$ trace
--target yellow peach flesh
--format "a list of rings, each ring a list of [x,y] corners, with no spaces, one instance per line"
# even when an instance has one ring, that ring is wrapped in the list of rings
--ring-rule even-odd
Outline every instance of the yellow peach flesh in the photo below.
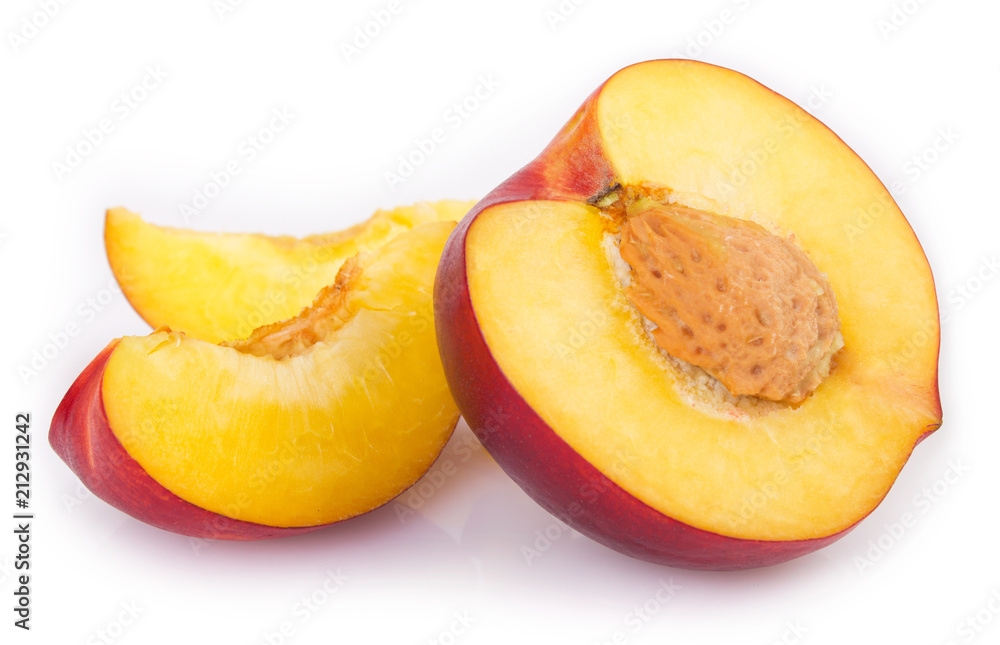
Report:
[[[348,518],[383,504],[417,480],[426,471],[445,443],[458,418],[437,354],[431,300],[434,273],[443,245],[455,223],[439,222],[420,225],[359,260],[360,271],[348,281],[340,302],[343,321],[306,346],[277,358],[204,342],[177,332],[159,331],[145,337],[123,337],[107,363],[101,388],[110,427],[127,452],[161,485],[188,502],[234,519],[282,527],[318,525]]]
[[[372,251],[423,222],[459,220],[475,202],[445,201],[381,210],[366,221],[340,232],[300,238],[256,234],[210,233],[151,225],[123,208],[110,209],[106,215],[105,243],[110,265],[127,298],[140,315],[154,328],[165,326],[212,343],[243,338],[258,327],[295,316],[324,287],[333,282],[344,261],[358,253]]]
[[[881,342],[880,336],[859,334],[842,352],[836,370],[798,407],[775,405],[756,412],[718,401],[665,358],[645,331],[634,306],[628,301],[604,245],[609,225],[598,209],[578,202],[511,202],[486,209],[471,226],[466,243],[469,289],[482,334],[503,373],[532,409],[581,456],[631,494],[657,510],[698,528],[745,539],[796,540],[827,536],[847,528],[875,507],[890,487],[916,439],[939,422],[931,391],[902,401],[898,390],[915,376],[881,373],[866,360]],[[856,305],[863,296],[832,278],[834,289],[845,295],[840,319],[847,330],[876,324]],[[510,243],[511,226],[519,231],[517,244]],[[568,405],[566,392],[577,393]]]

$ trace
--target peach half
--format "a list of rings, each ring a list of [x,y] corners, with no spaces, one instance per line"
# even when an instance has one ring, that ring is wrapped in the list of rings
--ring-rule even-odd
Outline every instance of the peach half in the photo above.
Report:
[[[375,250],[397,236],[422,223],[437,221],[458,221],[475,203],[446,200],[377,211],[371,218],[345,230],[301,238],[234,233],[213,233],[158,226],[144,222],[139,215],[120,207],[107,210],[105,222],[105,246],[110,266],[126,297],[140,316],[154,328],[164,326],[213,343],[245,337],[259,326],[293,317],[324,287],[333,282],[342,264],[357,253]]]
[[[661,564],[702,569],[737,569],[773,565],[816,550],[844,535],[881,502],[917,443],[942,422],[937,386],[939,319],[931,270],[911,227],[878,178],[841,139],[797,105],[738,72],[691,60],[642,62],[619,71],[596,90],[539,156],[489,194],[460,223],[446,245],[435,285],[435,319],[445,373],[462,414],[495,460],[534,500],[577,530],[622,553]]]
[[[213,344],[164,327],[144,337],[127,337],[112,341],[71,386],[54,416],[48,438],[54,449],[91,491],[115,507],[154,526],[195,537],[246,540],[295,534],[352,517],[385,504],[420,478],[439,454],[459,418],[438,358],[431,298],[435,268],[454,222],[428,222],[400,234],[378,249],[347,260],[329,285],[296,317],[261,327],[245,339]]]

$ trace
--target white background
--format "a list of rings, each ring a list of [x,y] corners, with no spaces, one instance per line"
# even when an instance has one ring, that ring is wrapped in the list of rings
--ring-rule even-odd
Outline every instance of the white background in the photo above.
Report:
[[[1000,13],[997,2],[725,0],[704,3],[625,0],[564,1],[565,20],[553,22],[559,1],[482,3],[441,0],[404,1],[387,26],[353,57],[342,50],[389,0],[342,3],[247,0],[222,15],[213,0],[68,2],[46,21],[36,0],[5,0],[0,16],[0,266],[3,294],[0,424],[8,447],[1,471],[0,601],[3,643],[277,643],[283,622],[293,631],[284,643],[599,643],[931,643],[1000,642],[1000,559],[997,549],[1000,432],[996,418],[998,279],[993,276],[1000,242],[996,202],[1000,53],[995,32]],[[103,210],[121,204],[158,224],[184,226],[180,208],[238,153],[242,141],[266,125],[274,108],[294,113],[294,121],[187,225],[195,229],[303,234],[336,230],[386,207],[422,200],[480,197],[536,155],[590,92],[617,69],[637,61],[674,55],[694,57],[738,69],[805,106],[814,95],[811,110],[860,154],[893,192],[921,240],[934,270],[944,321],[940,376],[945,426],[919,446],[886,500],[860,527],[831,547],[786,565],[744,573],[708,573],[669,569],[629,559],[563,528],[522,493],[484,453],[463,423],[435,470],[450,460],[458,471],[401,523],[398,503],[308,536],[260,543],[200,543],[141,524],[87,494],[45,441],[51,413],[78,372],[112,337],[149,332],[121,295],[113,294],[102,242]],[[33,413],[33,630],[13,629],[13,424],[18,410]],[[391,190],[384,174],[437,126],[448,136],[405,182]],[[53,169],[105,117],[114,128],[68,175]],[[75,323],[80,332],[32,378],[18,372],[61,331]],[[148,67],[166,76],[127,116],[115,101],[142,81]],[[458,125],[445,112],[474,92],[483,78],[499,85]],[[346,579],[333,595],[322,591],[330,570]],[[916,520],[902,532],[895,525],[909,512]]]

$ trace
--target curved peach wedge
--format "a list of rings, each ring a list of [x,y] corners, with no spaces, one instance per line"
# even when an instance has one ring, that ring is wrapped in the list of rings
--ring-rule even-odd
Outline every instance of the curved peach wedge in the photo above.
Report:
[[[211,343],[246,337],[254,328],[294,316],[324,287],[333,282],[344,261],[358,253],[371,251],[419,224],[434,221],[458,221],[475,203],[447,200],[377,211],[370,219],[342,231],[300,238],[257,234],[211,233],[159,226],[144,222],[139,215],[120,207],[107,210],[104,236],[107,255],[115,277],[132,306],[154,329],[164,325]]]
[[[461,411],[492,457],[542,506],[579,531],[625,554],[662,564],[703,569],[737,569],[773,565],[813,551],[843,536],[881,502],[917,443],[942,422],[937,387],[939,324],[934,284],[926,258],[908,223],[878,178],[844,142],[800,107],[738,72],[694,61],[662,60],[625,67],[596,90],[544,151],[480,202],[456,228],[444,251],[436,282],[435,317],[445,374]]]
[[[49,442],[89,489],[119,509],[159,528],[197,537],[251,539],[292,534],[350,518],[386,503],[421,477],[443,448],[457,422],[458,412],[448,390],[438,356],[431,303],[434,271],[453,222],[431,222],[414,227],[375,251],[346,261],[332,284],[322,290],[311,305],[294,318],[256,329],[247,339],[213,344],[164,328],[143,337],[125,337],[111,343],[73,384],[53,417]]]

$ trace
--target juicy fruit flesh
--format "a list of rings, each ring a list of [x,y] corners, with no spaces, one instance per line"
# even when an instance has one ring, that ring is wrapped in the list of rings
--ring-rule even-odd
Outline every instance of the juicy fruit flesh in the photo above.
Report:
[[[757,224],[682,207],[662,205],[649,199],[632,204],[621,232],[619,251],[631,268],[632,284],[625,289],[629,300],[657,327],[651,331],[656,343],[673,356],[708,371],[734,395],[757,396],[776,401],[801,402],[829,373],[832,354],[840,347],[835,296],[827,280],[803,252],[790,241],[771,234]]]
[[[111,268],[130,303],[153,328],[165,326],[212,343],[243,338],[259,327],[295,316],[312,301],[320,289],[333,282],[344,261],[360,252],[369,252],[422,223],[459,220],[474,203],[448,200],[379,211],[366,221],[340,232],[298,238],[255,234],[211,233],[156,226],[143,222],[139,216],[120,207],[109,210],[106,217],[105,242]]]
[[[777,235],[795,234],[796,242],[826,274],[836,294],[845,345],[860,356],[875,379],[890,380],[899,387],[902,400],[925,403],[927,415],[940,414],[936,394],[938,307],[929,266],[916,237],[886,189],[872,172],[838,137],[800,108],[739,73],[694,62],[662,61],[624,69],[607,82],[595,106],[604,152],[623,185],[653,184],[669,187],[671,199],[686,206],[759,223]],[[844,316],[847,309],[870,313],[862,316]],[[739,97],[738,109],[728,97]]]
[[[345,519],[382,505],[417,480],[440,452],[458,418],[438,357],[431,308],[431,293],[437,261],[453,222],[423,224],[361,260],[361,269],[342,294],[343,321],[303,350],[279,357],[255,354],[197,340],[179,333],[159,331],[145,337],[124,337],[108,360],[101,389],[109,425],[125,449],[157,482],[189,503],[235,519],[282,527],[319,525]]]
[[[684,373],[673,368],[645,332],[602,246],[609,227],[599,210],[582,203],[533,201],[501,204],[487,208],[472,222],[466,240],[469,292],[480,329],[495,361],[516,391],[569,446],[625,490],[653,508],[697,528],[744,539],[793,540],[828,536],[850,527],[881,501],[919,436],[939,422],[939,410],[922,396],[866,359],[882,340],[862,333],[839,354],[837,368],[801,406],[780,406],[761,417],[717,403]],[[834,289],[845,297],[840,309],[842,324],[851,329],[877,324],[857,301],[864,296],[833,282]]]

